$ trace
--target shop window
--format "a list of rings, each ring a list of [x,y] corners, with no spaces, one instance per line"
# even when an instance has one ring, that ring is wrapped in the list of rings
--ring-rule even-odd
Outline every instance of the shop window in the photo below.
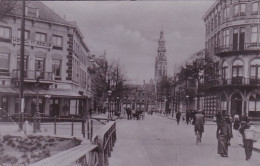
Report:
[[[4,27],[0,26],[0,38],[4,38],[8,39],[11,38],[11,29],[8,27]]]
[[[4,53],[0,53],[0,76],[8,76],[9,74],[9,54]]]
[[[260,94],[252,94],[249,99],[249,106],[248,107],[249,111],[260,111]]]

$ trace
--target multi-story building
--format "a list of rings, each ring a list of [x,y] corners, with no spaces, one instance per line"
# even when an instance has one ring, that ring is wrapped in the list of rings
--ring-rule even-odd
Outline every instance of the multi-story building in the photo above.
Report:
[[[238,114],[247,113],[251,119],[260,119],[260,0],[217,0],[206,13],[203,18],[206,26],[206,40],[205,44],[210,56],[215,56],[219,61],[220,80],[216,81],[215,85],[208,89],[208,94],[204,99],[204,105],[207,106],[206,113],[212,115],[216,113],[209,110],[226,110],[233,115],[237,113]]]
[[[25,113],[29,115],[33,115],[37,89],[36,84],[38,77],[39,83],[38,89],[39,95],[39,100],[40,112],[46,116],[59,116],[81,115],[85,113],[91,101],[92,96],[90,75],[91,73],[88,69],[90,66],[90,61],[89,50],[83,40],[83,36],[76,23],[67,21],[58,15],[41,2],[32,1],[26,2],[25,19],[25,40],[24,63],[24,85],[25,107]],[[20,48],[21,24],[21,2],[17,2],[15,9],[12,14],[7,17],[5,22],[0,22],[0,105],[6,112],[1,112],[1,119],[19,112],[19,94]]]

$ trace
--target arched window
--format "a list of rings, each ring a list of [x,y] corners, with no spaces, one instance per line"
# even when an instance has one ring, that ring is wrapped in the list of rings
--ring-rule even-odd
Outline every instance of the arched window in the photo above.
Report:
[[[250,79],[254,79],[255,80],[260,79],[260,59],[256,59],[252,61],[250,65]]]
[[[226,61],[225,61],[222,66],[222,79],[226,80],[228,76],[227,73],[228,75],[227,69],[228,71],[228,65]]]
[[[249,99],[249,102],[248,111],[260,111],[260,94],[252,94]]]
[[[243,62],[241,60],[237,60],[233,63],[232,68],[232,78],[243,77]]]

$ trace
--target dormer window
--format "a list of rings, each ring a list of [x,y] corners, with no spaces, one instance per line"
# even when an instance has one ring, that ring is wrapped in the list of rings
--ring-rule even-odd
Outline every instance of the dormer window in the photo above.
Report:
[[[39,16],[39,10],[36,8],[31,7],[27,7],[26,6],[25,11],[26,16],[33,17],[34,17],[38,18]]]

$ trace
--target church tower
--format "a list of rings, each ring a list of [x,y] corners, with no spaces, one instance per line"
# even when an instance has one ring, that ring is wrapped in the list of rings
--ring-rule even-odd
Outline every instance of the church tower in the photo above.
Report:
[[[160,32],[160,37],[158,41],[158,46],[157,53],[158,53],[156,58],[155,65],[155,80],[156,84],[160,82],[161,81],[163,77],[167,76],[167,61],[165,53],[166,53],[165,42],[163,34],[163,31]]]

